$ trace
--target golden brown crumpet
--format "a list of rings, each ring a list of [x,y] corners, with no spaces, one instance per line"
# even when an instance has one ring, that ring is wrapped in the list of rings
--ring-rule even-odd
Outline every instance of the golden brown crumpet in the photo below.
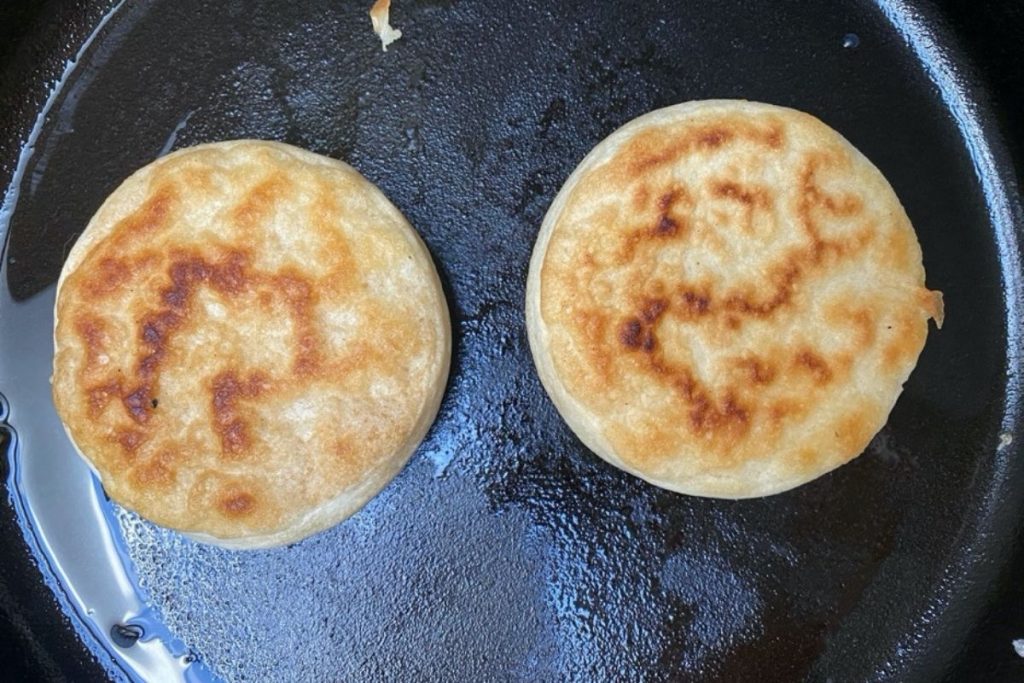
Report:
[[[346,164],[280,143],[241,140],[199,146],[166,156],[133,174],[106,200],[71,251],[59,281],[55,314],[54,402],[72,440],[95,470],[112,498],[149,519],[203,541],[231,547],[265,547],[293,542],[334,524],[355,512],[396,474],[424,436],[439,407],[450,361],[450,328],[445,300],[429,254],[406,220],[375,186]]]
[[[775,494],[811,480],[857,456],[884,424],[925,343],[929,317],[942,324],[942,295],[926,289],[920,247],[904,210],[883,175],[843,137],[812,116],[789,109],[745,101],[703,101],[670,106],[633,120],[598,145],[569,178],[546,215],[531,261],[526,304],[530,346],[543,384],[570,427],[589,448],[612,464],[667,489],[702,496],[739,498]]]

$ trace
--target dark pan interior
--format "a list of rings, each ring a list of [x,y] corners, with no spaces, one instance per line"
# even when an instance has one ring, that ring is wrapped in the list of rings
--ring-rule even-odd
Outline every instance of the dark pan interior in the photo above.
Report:
[[[115,514],[141,584],[162,621],[212,672],[227,679],[448,680],[936,680],[965,644],[1020,519],[1024,472],[1015,459],[1019,420],[1019,204],[994,120],[948,38],[924,6],[781,2],[512,3],[396,0],[392,19],[405,35],[384,54],[370,29],[363,2],[125,2],[100,30],[54,100],[0,223],[9,221],[4,284],[15,302],[28,300],[54,285],[68,246],[109,192],[131,171],[170,149],[231,137],[278,139],[348,161],[380,186],[425,238],[442,275],[453,317],[455,349],[449,390],[431,434],[399,477],[358,516],[334,529],[287,549],[240,553],[196,545],[120,511]],[[562,182],[590,147],[626,121],[655,107],[708,97],[739,97],[806,109],[839,130],[885,172],[918,230],[930,286],[946,292],[947,324],[931,338],[886,427],[862,457],[809,485],[772,498],[736,502],[699,499],[661,491],[605,465],[575,439],[543,392],[530,359],[522,313],[527,262],[543,215]],[[10,126],[4,162],[11,164],[28,130]],[[11,402],[13,428],[35,415],[19,413],[14,389],[0,384]],[[10,351],[17,328],[0,328],[0,356]],[[89,648],[104,647],[82,630]]]

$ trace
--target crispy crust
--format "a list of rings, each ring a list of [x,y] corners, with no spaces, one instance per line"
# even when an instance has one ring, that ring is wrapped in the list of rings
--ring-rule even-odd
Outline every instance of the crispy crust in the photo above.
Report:
[[[396,474],[425,435],[439,407],[449,368],[450,328],[444,295],[427,249],[397,209],[372,184],[346,164],[280,143],[243,140],[196,146],[159,159],[130,176],[103,204],[69,254],[59,281],[55,309],[54,403],[69,435],[113,499],[152,520],[206,542],[237,548],[267,547],[290,543],[333,525],[355,512]]]
[[[721,100],[684,103],[656,111],[629,122],[594,148],[566,182],[546,216],[533,253],[527,287],[526,315],[531,349],[544,386],[570,427],[591,450],[612,464],[667,489],[704,497],[745,498],[781,492],[816,478],[860,454],[886,420],[923,347],[930,317],[942,324],[942,295],[926,288],[920,248],[906,213],[881,173],[839,134],[808,114],[767,104]]]

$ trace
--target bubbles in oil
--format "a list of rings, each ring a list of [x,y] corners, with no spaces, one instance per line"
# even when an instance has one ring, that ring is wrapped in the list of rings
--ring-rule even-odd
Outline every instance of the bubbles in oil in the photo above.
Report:
[[[148,680],[181,680],[200,671],[188,672],[171,646],[175,641],[159,620],[147,619],[149,610],[132,573],[119,535],[110,524],[110,507],[84,462],[75,453],[51,404],[49,388],[53,297],[52,287],[26,301],[14,303],[5,291],[0,297],[0,319],[18,329],[0,358],[0,373],[9,407],[8,421],[17,437],[10,439],[7,455],[10,469],[8,485],[28,543],[43,560],[52,589],[87,641],[91,641],[103,664],[114,678],[139,677]]]

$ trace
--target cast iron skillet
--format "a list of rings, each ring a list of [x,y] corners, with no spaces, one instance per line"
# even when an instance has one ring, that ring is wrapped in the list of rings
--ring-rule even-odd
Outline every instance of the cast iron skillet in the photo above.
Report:
[[[991,608],[998,580],[1008,585],[1024,499],[1020,441],[1020,203],[1013,157],[1019,125],[1021,59],[1013,48],[1022,13],[1010,8],[981,20],[963,6],[720,2],[396,2],[393,19],[406,35],[384,55],[369,30],[363,2],[190,2],[124,2],[95,35],[57,94],[18,175],[14,166],[54,80],[111,9],[110,3],[13,4],[0,27],[18,38],[3,45],[0,146],[5,182],[19,178],[2,214],[6,239],[3,286],[16,303],[44,295],[56,280],[67,246],[102,200],[129,172],[170,148],[238,136],[278,139],[349,161],[380,186],[417,227],[431,249],[446,285],[456,336],[452,379],[437,423],[421,449],[392,485],[351,522],[289,549],[243,554],[205,549],[120,514],[125,544],[157,615],[208,669],[229,679],[300,678],[486,680],[927,680],[1024,675],[1008,639],[1024,636],[1019,600]],[[527,262],[542,216],[563,180],[589,148],[621,124],[654,107],[706,97],[744,97],[810,110],[844,134],[887,174],[918,230],[930,285],[946,293],[947,323],[929,342],[886,428],[861,459],[784,496],[741,502],[701,500],[660,491],[607,466],[577,442],[544,396],[530,360],[521,313]],[[10,670],[49,679],[127,678],[77,615],[63,616],[39,577],[48,570],[26,551],[23,521],[4,505],[0,593]],[[23,360],[9,356],[20,331],[3,319],[0,337],[2,368]],[[976,68],[956,35],[959,28],[969,45],[990,40]],[[9,419],[14,430],[39,417],[11,402]],[[49,353],[46,337],[16,344]],[[32,458],[28,444],[10,456]]]

